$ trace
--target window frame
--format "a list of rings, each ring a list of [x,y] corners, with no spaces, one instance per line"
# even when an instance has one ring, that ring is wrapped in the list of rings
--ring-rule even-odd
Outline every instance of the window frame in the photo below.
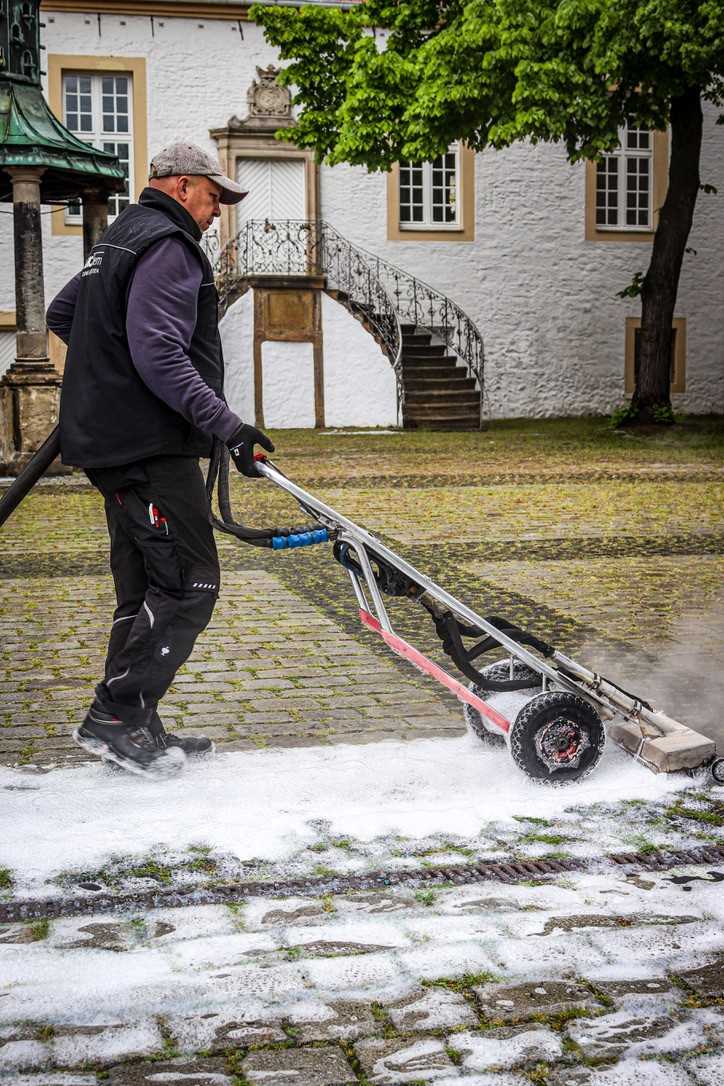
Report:
[[[604,154],[596,163],[597,195],[596,204],[596,229],[600,231],[651,231],[653,222],[654,170],[654,131],[650,129],[635,128],[626,124],[619,131],[619,146],[614,151]],[[648,163],[648,183],[646,187],[647,205],[647,222],[630,224],[626,221],[630,209],[628,205],[629,190],[628,185],[630,160],[638,162],[644,161]],[[615,224],[598,223],[598,214],[599,172],[602,166],[608,167],[611,162],[616,163],[616,206],[617,220]],[[631,132],[648,134],[648,147],[629,147],[628,139]],[[641,189],[637,183],[634,191],[637,197]],[[639,213],[638,199],[634,210]],[[605,170],[606,176],[615,171]],[[636,174],[637,182],[639,174],[637,169]],[[608,193],[607,187],[604,191]]]
[[[673,346],[672,371],[670,386],[670,394],[680,394],[686,392],[687,330],[687,318],[675,317],[672,320],[672,331],[676,332]],[[635,355],[636,333],[641,327],[641,317],[625,317],[625,357],[624,388],[625,394],[632,394],[635,390]]]
[[[47,95],[51,110],[59,118],[64,117],[64,74],[109,74],[130,76],[132,86],[131,121],[132,137],[129,132],[129,142],[133,145],[129,150],[132,157],[132,173],[129,188],[132,199],[138,196],[147,183],[149,166],[148,156],[147,86],[146,57],[104,56],[81,54],[49,54]],[[67,223],[65,209],[60,210],[50,216],[53,236],[82,236],[82,219],[74,217]],[[126,142],[117,138],[105,140],[101,142]],[[80,139],[84,133],[77,133]]]
[[[450,242],[473,241],[475,236],[475,153],[465,144],[461,142],[457,145],[458,163],[456,182],[456,196],[458,219],[456,224],[441,224],[400,223],[400,163],[395,163],[387,174],[387,240],[392,241],[431,241]],[[431,163],[427,172],[432,185]]]
[[[620,226],[599,226],[596,222],[597,184],[597,160],[588,160],[585,165],[585,217],[584,232],[585,240],[599,242],[651,242],[657,228],[659,211],[665,199],[668,186],[669,138],[667,131],[652,130],[652,142],[650,178],[650,224],[649,228]],[[626,152],[624,148],[622,157],[625,159]]]
[[[402,170],[420,167],[422,170],[422,197],[423,219],[419,221],[411,220],[404,222],[399,214],[399,229],[404,232],[426,230],[435,232],[440,231],[459,230],[461,213],[460,199],[461,195],[461,172],[462,158],[460,144],[456,142],[449,146],[447,150],[435,160],[415,163],[410,160],[398,164],[398,205],[400,213],[402,208],[401,190],[403,186]],[[436,222],[433,215],[435,206],[433,202],[433,173],[435,161],[451,153],[455,155],[455,219],[451,222]],[[410,201],[407,205],[411,210],[415,205]],[[406,187],[413,188],[410,177],[410,183]],[[444,174],[445,166],[443,162],[442,169]]]
[[[134,114],[133,108],[134,96],[134,86],[132,73],[121,71],[94,71],[82,70],[74,71],[66,69],[61,76],[63,122],[77,138],[85,140],[97,149],[106,150],[109,143],[117,147],[120,142],[128,145],[128,195],[114,193],[109,198],[109,205],[114,201],[126,199],[128,204],[138,195],[135,191],[133,128]],[[103,132],[103,120],[106,115],[102,102],[104,96],[102,83],[105,78],[120,78],[127,79],[128,115],[128,128],[126,132]],[[90,92],[92,128],[90,132],[70,128],[67,123],[66,96],[66,80],[70,77],[89,78],[91,82]],[[82,225],[82,206],[77,213],[72,213],[68,206],[63,215],[66,225]],[[109,206],[109,222],[113,220],[119,212],[113,212]],[[75,93],[80,96],[80,87]],[[120,115],[113,113],[114,119]],[[114,87],[114,100],[117,93]]]

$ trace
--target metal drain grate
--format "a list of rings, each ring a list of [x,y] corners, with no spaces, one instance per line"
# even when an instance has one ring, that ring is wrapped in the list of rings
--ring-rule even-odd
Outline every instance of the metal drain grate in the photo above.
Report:
[[[665,870],[681,866],[724,863],[724,846],[709,846],[687,850],[638,852],[612,854],[599,861],[576,859],[530,859],[464,864],[413,871],[373,872],[358,875],[320,876],[303,879],[233,882],[205,886],[173,887],[116,894],[84,889],[83,896],[61,898],[17,900],[0,904],[0,923],[132,910],[230,903],[246,897],[322,896],[353,891],[378,890],[401,885],[417,886],[433,882],[460,885],[490,880],[511,884],[567,872],[587,870],[604,863],[647,870]]]

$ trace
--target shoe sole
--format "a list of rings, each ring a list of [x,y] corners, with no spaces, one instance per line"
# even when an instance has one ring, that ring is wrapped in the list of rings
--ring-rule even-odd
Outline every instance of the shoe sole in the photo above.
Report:
[[[163,755],[145,767],[134,761],[119,755],[100,739],[82,736],[79,729],[75,729],[71,737],[79,747],[100,758],[104,762],[110,762],[131,773],[138,776],[162,779],[176,776],[183,769],[186,762],[186,756],[179,748],[166,750]]]

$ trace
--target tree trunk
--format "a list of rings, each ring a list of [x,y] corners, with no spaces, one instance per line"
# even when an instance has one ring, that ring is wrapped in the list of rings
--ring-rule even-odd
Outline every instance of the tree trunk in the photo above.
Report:
[[[642,285],[642,309],[639,368],[632,405],[638,412],[637,422],[672,422],[670,397],[672,326],[681,268],[700,184],[699,168],[703,120],[699,88],[693,87],[671,101],[671,147],[668,191],[659,215],[659,223],[654,237],[651,261]]]

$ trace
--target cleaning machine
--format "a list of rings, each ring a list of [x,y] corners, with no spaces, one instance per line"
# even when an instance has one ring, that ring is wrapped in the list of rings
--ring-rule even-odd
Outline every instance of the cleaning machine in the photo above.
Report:
[[[486,747],[507,747],[516,765],[535,783],[558,786],[582,779],[595,768],[603,752],[606,732],[637,760],[655,772],[709,770],[717,783],[724,783],[724,758],[716,759],[716,743],[660,711],[643,699],[573,660],[537,636],[500,617],[483,618],[392,551],[377,538],[288,479],[264,453],[255,455],[258,473],[291,495],[314,523],[303,528],[249,529],[234,520],[229,500],[228,451],[218,443],[212,458],[206,485],[211,498],[218,478],[218,500],[221,519],[215,519],[216,527],[250,544],[280,550],[332,541],[334,557],[348,573],[358,604],[360,621],[383,639],[392,651],[452,691],[462,703],[466,724]],[[384,602],[384,596],[403,597],[418,603],[430,614],[443,649],[468,681],[466,686],[395,632]],[[506,659],[478,668],[478,658],[501,648],[509,654]]]
[[[603,751],[606,732],[632,756],[655,772],[709,770],[717,783],[724,784],[724,758],[716,758],[716,743],[654,708],[651,704],[575,661],[540,638],[501,617],[483,618],[387,547],[380,540],[288,479],[264,453],[255,455],[258,473],[291,495],[314,524],[299,528],[248,528],[234,520],[229,498],[229,455],[225,446],[215,441],[206,483],[210,501],[216,488],[221,519],[214,517],[215,527],[249,544],[281,551],[331,541],[333,556],[349,574],[363,624],[382,638],[392,651],[453,692],[462,703],[466,724],[486,747],[508,747],[515,764],[535,783],[558,786],[580,780],[595,768]],[[395,632],[383,600],[385,596],[405,598],[421,605],[431,617],[443,649],[469,683],[466,686]],[[56,428],[0,501],[0,527],[58,455],[59,440]],[[508,658],[478,668],[479,658],[503,648]]]

